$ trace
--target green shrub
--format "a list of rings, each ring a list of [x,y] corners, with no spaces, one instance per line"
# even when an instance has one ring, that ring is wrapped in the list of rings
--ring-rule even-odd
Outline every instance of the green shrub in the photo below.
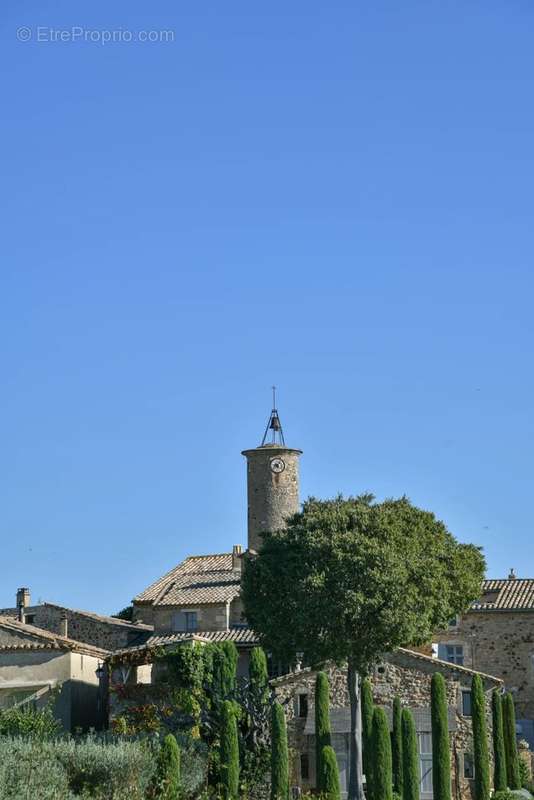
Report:
[[[220,767],[222,790],[224,800],[237,800],[239,788],[239,749],[237,723],[234,705],[231,701],[225,701],[222,706],[222,716],[220,750]]]
[[[402,714],[402,743],[403,765],[403,777],[402,796],[403,800],[419,800],[420,794],[419,761],[417,735],[413,716],[408,709],[403,709]]]
[[[384,710],[377,707],[373,713],[373,734],[372,741],[373,757],[374,761],[373,766],[373,776],[372,780],[374,800],[392,800],[392,766],[391,741],[388,721]]]
[[[494,689],[492,693],[492,714],[493,736],[494,768],[494,785],[495,793],[506,791],[507,787],[506,760],[504,742],[502,700],[500,690]]]
[[[396,794],[402,795],[403,779],[402,734],[402,725],[401,721],[402,713],[401,703],[399,697],[395,697],[393,703],[393,721],[391,742],[392,746],[393,782],[393,789]]]
[[[316,752],[316,788],[318,792],[322,793],[326,791],[326,766],[323,760],[324,748],[330,746],[331,742],[329,710],[329,684],[327,676],[324,672],[318,672],[316,677],[315,688],[315,730]]]
[[[474,750],[474,767],[475,771],[474,786],[474,800],[489,800],[490,794],[490,774],[486,718],[486,707],[484,689],[481,676],[477,674],[472,677],[471,693],[473,738]]]
[[[432,676],[431,685],[431,705],[432,739],[433,790],[434,800],[451,800],[451,772],[448,725],[448,712],[445,681],[441,673],[436,673]]]
[[[504,695],[503,701],[503,720],[504,742],[506,764],[507,780],[508,787],[511,789],[520,789],[521,785],[519,769],[519,760],[518,756],[516,732],[515,711],[513,697],[509,692]]]
[[[155,791],[154,796],[161,800],[178,800],[180,793],[180,751],[176,739],[172,734],[168,734],[163,740],[157,756],[157,765],[153,783]]]
[[[33,800],[67,800],[83,796],[105,800],[143,800],[154,773],[154,746],[149,742],[133,742],[93,737],[74,739],[41,740],[24,738],[0,737],[0,800],[20,800],[27,797]]]
[[[331,746],[325,745],[321,754],[321,758],[324,774],[324,785],[322,791],[322,797],[328,800],[340,800],[341,794],[340,787],[339,772],[335,752]]]
[[[532,791],[532,781],[530,773],[526,763],[522,758],[519,758],[519,772],[520,776],[521,788],[525,789],[528,791]]]
[[[373,769],[372,746],[373,712],[374,708],[373,703],[372,685],[369,679],[365,678],[362,682],[361,689],[362,729],[363,763],[363,769],[366,779],[366,796],[367,800],[372,800],[372,775]]]
[[[492,800],[517,800],[517,795],[509,789],[494,792],[492,796]]]
[[[289,763],[287,733],[285,715],[282,706],[278,703],[274,703],[272,707],[271,736],[271,800],[288,800],[289,792]]]
[[[52,708],[52,703],[40,709],[36,710],[28,706],[14,707],[0,712],[0,735],[17,736],[31,736],[42,739],[50,738],[56,736],[62,728],[61,724],[55,717]]]

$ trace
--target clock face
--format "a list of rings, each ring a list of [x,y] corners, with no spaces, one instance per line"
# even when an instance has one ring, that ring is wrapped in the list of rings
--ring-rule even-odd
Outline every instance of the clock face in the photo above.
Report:
[[[270,460],[270,467],[273,473],[277,474],[282,472],[285,468],[285,462],[280,458],[277,457]]]

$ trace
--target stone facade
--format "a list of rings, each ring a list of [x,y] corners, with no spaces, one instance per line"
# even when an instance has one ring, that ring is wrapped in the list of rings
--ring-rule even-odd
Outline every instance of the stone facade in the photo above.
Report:
[[[110,651],[142,643],[152,633],[152,627],[136,624],[113,618],[71,609],[48,603],[27,608],[27,613],[31,617],[33,625],[56,634],[67,636],[71,639]]]
[[[176,615],[187,612],[196,612],[197,618],[197,627],[198,631],[221,631],[228,630],[230,617],[230,604],[224,604],[202,605],[201,604],[189,606],[153,606],[153,620],[154,630],[161,634],[174,632],[178,630],[175,624]]]
[[[512,691],[515,701],[517,718],[527,720],[534,720],[534,611],[478,610],[469,612],[461,617],[446,631],[436,635],[434,640],[438,643],[438,653],[440,657],[447,657],[447,645],[461,647],[465,666],[495,675],[503,680],[507,690]]]
[[[242,451],[247,459],[248,534],[248,549],[257,551],[261,545],[261,532],[274,531],[283,528],[287,518],[300,510],[299,491],[299,457],[302,451],[278,445],[264,445],[258,448]]]
[[[469,670],[454,669],[449,665],[410,651],[400,650],[384,659],[375,669],[371,677],[375,704],[391,709],[394,697],[399,696],[403,705],[410,708],[414,714],[418,735],[422,772],[426,777],[421,787],[421,799],[431,798],[431,780],[427,771],[431,768],[430,716],[430,684],[432,675],[439,670],[446,678],[451,744],[451,760],[453,775],[453,796],[456,800],[471,799],[472,781],[464,776],[467,760],[472,753],[472,735],[471,718],[464,714],[464,693],[469,694],[472,674]],[[273,684],[277,697],[284,705],[288,721],[288,729],[292,753],[292,782],[306,791],[315,788],[315,741],[313,733],[315,671],[303,670],[274,680]],[[349,698],[346,683],[346,670],[331,666],[326,669],[330,684],[330,700],[333,745],[338,759],[342,784],[346,785],[348,769]],[[488,701],[488,726],[492,722],[489,712],[491,691],[501,682],[483,675]],[[302,694],[307,697],[303,714]],[[303,766],[308,774],[303,777]]]
[[[106,721],[106,699],[107,687],[101,680],[99,669],[108,654],[106,650],[73,641],[8,617],[0,619],[0,709],[31,701],[38,707],[42,707],[52,700],[56,717],[60,720],[66,730],[72,731],[76,728],[102,727]]]

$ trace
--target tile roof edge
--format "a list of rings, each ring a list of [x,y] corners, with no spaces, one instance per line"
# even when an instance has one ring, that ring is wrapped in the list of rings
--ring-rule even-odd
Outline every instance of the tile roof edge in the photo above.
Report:
[[[452,664],[433,657],[429,656],[404,648],[398,648],[391,653],[385,654],[384,657],[390,656],[394,657],[396,653],[404,654],[433,664],[439,669],[443,667],[447,668],[451,671],[458,671],[473,675],[477,674],[486,679],[501,685],[503,680],[494,676],[478,671]],[[301,675],[319,671],[310,667],[305,667],[297,671],[289,672],[282,676],[279,676],[270,680],[270,684],[275,685],[292,678],[297,678]]]
[[[66,637],[51,632],[26,623],[21,622],[12,618],[0,617],[0,626],[21,634],[26,635],[30,638],[39,639],[56,645],[58,649],[80,652],[92,653],[102,657],[110,651]]]
[[[107,615],[99,614],[95,612],[77,609],[55,603],[44,601],[41,605],[68,611],[77,614],[113,624],[117,624],[121,626],[126,626],[136,630],[153,630],[153,626],[142,623],[137,623]]]

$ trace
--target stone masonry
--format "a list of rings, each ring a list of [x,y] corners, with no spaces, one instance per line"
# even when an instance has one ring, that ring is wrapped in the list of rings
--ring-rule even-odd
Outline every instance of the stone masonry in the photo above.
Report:
[[[503,679],[507,690],[512,691],[516,705],[517,718],[530,720],[534,719],[534,611],[477,610],[469,612],[458,619],[457,623],[444,632],[439,633],[434,639],[442,645],[451,644],[463,646],[465,666],[493,674]]]
[[[274,531],[284,527],[287,518],[300,510],[299,493],[299,457],[303,451],[287,448],[280,445],[269,444],[256,448],[243,451],[243,455],[247,458],[248,535],[248,549],[257,551],[261,545],[261,532]]]
[[[457,800],[471,800],[473,782],[464,777],[464,760],[473,753],[471,718],[463,714],[463,692],[469,692],[472,676],[470,670],[451,669],[451,665],[404,649],[388,656],[375,669],[371,677],[375,704],[391,709],[394,697],[399,696],[403,705],[416,713],[419,708],[421,719],[429,718],[431,676],[436,672],[441,672],[446,680],[451,730],[451,760],[453,775],[453,797]],[[315,751],[314,736],[310,734],[310,724],[314,718],[314,690],[316,673],[310,670],[304,670],[273,680],[273,686],[279,700],[285,706],[292,754],[292,784],[301,786],[304,791],[313,789],[315,782]],[[346,709],[350,706],[346,682],[346,670],[331,666],[326,669],[329,678],[331,715],[335,715],[337,709]],[[491,722],[490,707],[490,697],[492,689],[500,685],[499,680],[483,676],[488,705],[488,726]],[[348,748],[347,732],[332,737],[338,740],[335,748],[339,758],[339,749]],[[305,753],[309,763],[308,780],[301,776],[301,755]],[[300,698],[302,694],[307,695],[307,717],[299,715]],[[430,733],[429,723],[419,722],[419,734]]]

